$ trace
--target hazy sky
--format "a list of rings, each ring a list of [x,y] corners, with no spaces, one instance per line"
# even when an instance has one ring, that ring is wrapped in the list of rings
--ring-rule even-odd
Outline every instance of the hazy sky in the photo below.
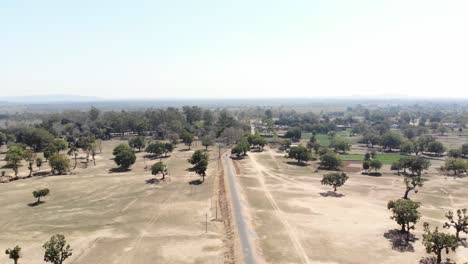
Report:
[[[51,94],[69,94],[117,98],[268,97],[379,96],[468,97],[468,1],[464,0],[323,0],[319,1],[309,0],[239,0],[147,1],[89,0],[71,1],[57,0],[1,0],[0,5],[0,96]]]

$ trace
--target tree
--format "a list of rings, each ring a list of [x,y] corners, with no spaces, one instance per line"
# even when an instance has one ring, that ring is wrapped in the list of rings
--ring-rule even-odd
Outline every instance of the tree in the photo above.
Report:
[[[166,158],[168,155],[168,153],[172,152],[174,149],[174,145],[172,143],[168,142],[167,142],[163,144],[165,145],[164,146],[163,151]]]
[[[367,173],[370,168],[369,160],[364,160],[362,166],[363,170],[364,169]]]
[[[425,247],[427,253],[432,253],[436,254],[437,258],[437,263],[440,264],[442,261],[442,253],[444,248],[447,255],[450,250],[455,251],[458,246],[458,242],[456,236],[438,231],[438,227],[436,227],[434,231],[431,231],[427,222],[424,225],[424,229],[423,240],[422,242]]]
[[[55,154],[59,152],[55,145],[53,144],[52,144],[48,145],[48,146],[44,148],[43,153],[45,159],[47,160]]]
[[[43,163],[43,162],[42,158],[38,157],[36,159],[36,165],[38,168],[40,172],[41,167]]]
[[[158,162],[154,164],[153,164],[151,168],[151,171],[152,175],[156,175],[160,173],[162,174],[162,176],[161,180],[164,180],[167,173],[167,165],[162,162]]]
[[[447,158],[445,161],[445,166],[446,170],[450,171],[451,170],[453,171],[455,175],[459,175],[462,172],[466,172],[468,168],[468,163],[463,160],[464,159],[456,158]]]
[[[18,170],[21,165],[21,162],[24,156],[24,150],[22,147],[18,146],[11,146],[8,150],[5,159],[6,160],[8,165],[11,166],[14,171],[15,175],[16,178],[18,174]]]
[[[288,152],[288,158],[296,159],[298,163],[298,164],[302,164],[302,162],[306,162],[310,160],[312,157],[310,153],[305,146],[296,146],[295,147],[291,147]]]
[[[49,159],[49,165],[51,166],[53,174],[54,173],[59,174],[63,174],[69,170],[70,168],[70,161],[68,157],[63,154],[59,154],[57,153]]]
[[[114,158],[115,163],[122,169],[127,170],[131,167],[130,166],[134,164],[136,160],[136,156],[132,149],[128,144],[124,143],[120,144],[115,148],[113,152],[115,157]]]
[[[32,192],[33,196],[33,197],[37,199],[37,202],[35,203],[39,204],[41,201],[41,197],[45,197],[45,196],[49,195],[50,192],[48,188],[43,188],[45,189],[40,189]]]
[[[452,149],[448,150],[447,155],[448,157],[455,158],[460,158],[464,155],[462,155],[462,151],[461,148],[459,149]]]
[[[45,250],[44,259],[45,262],[50,262],[54,264],[63,264],[63,263],[68,257],[72,256],[72,250],[70,246],[66,241],[65,236],[64,236],[60,234],[56,234],[51,237],[50,240],[46,242],[43,246]]]
[[[429,143],[428,143],[426,151],[429,152],[434,153],[438,155],[441,155],[445,150],[445,148],[441,142],[437,141],[433,141]]]
[[[427,148],[429,143],[435,141],[435,138],[430,135],[423,135],[418,138],[417,143],[418,148],[416,154],[420,153],[418,152],[422,152],[426,151]]]
[[[338,151],[345,153],[345,152],[350,150],[351,146],[350,142],[347,140],[342,138],[338,138],[333,140],[332,141],[330,145],[331,148],[334,148],[335,153],[336,152],[340,152]]]
[[[197,164],[199,162],[204,159],[208,160],[208,153],[202,150],[196,150],[192,155],[190,159],[187,161],[193,165]]]
[[[390,211],[391,210],[393,215],[390,218],[396,221],[401,227],[401,232],[406,233],[406,240],[409,241],[410,230],[415,228],[414,226],[420,218],[420,214],[418,210],[420,206],[420,203],[411,200],[405,199],[399,199],[395,201],[392,200],[388,202],[387,207]]]
[[[464,143],[466,144],[463,144],[461,148],[461,152],[464,157],[467,157],[468,155],[468,143]]]
[[[143,136],[140,136],[136,137],[130,138],[128,142],[129,146],[133,148],[133,149],[137,148],[140,153],[141,149],[145,147],[145,140]]]
[[[30,147],[36,152],[40,152],[54,140],[54,136],[46,130],[42,129],[38,128],[40,129],[34,129],[26,131],[19,139],[19,142],[25,144]]]
[[[444,136],[444,134],[448,132],[448,131],[447,127],[443,126],[439,126],[437,129],[437,131],[441,134],[439,135]]]
[[[231,153],[236,155],[238,159],[239,159],[244,152],[242,148],[238,145],[237,145],[233,147],[231,151]]]
[[[341,165],[342,161],[340,157],[337,154],[333,153],[325,153],[324,155],[320,156],[320,167],[330,170],[337,170]]]
[[[410,176],[405,176],[404,181],[406,188],[403,198],[404,199],[409,199],[408,196],[409,192],[414,190],[415,193],[419,192],[418,191],[417,187],[423,187],[423,178],[422,180],[421,176],[414,176],[408,177]]]
[[[389,149],[387,150],[392,151],[392,149],[400,148],[400,147],[402,140],[401,136],[398,133],[394,132],[387,132],[382,136],[381,140],[381,144],[384,149]]]
[[[448,211],[445,215],[445,216],[448,220],[448,222],[444,223],[443,227],[446,228],[454,227],[456,231],[456,237],[458,241],[461,241],[459,233],[463,232],[468,235],[468,220],[467,209],[465,208],[463,209],[459,209],[456,211],[458,220],[455,220],[453,211]]]
[[[181,133],[180,138],[181,138],[183,143],[190,149],[194,139],[194,135],[191,133],[187,131],[185,131]]]
[[[403,158],[403,164],[404,168],[408,168],[414,176],[415,172],[419,177],[422,173],[422,171],[426,170],[430,167],[431,163],[430,160],[427,159],[421,156],[411,156]]]
[[[363,137],[362,142],[366,144],[367,148],[368,147],[370,143],[372,148],[373,147],[380,142],[380,138],[378,134],[375,132],[371,131],[369,132],[365,132],[363,135]]]
[[[336,172],[334,173],[330,173],[324,174],[322,179],[321,182],[322,185],[329,185],[333,187],[335,193],[337,191],[337,187],[341,187],[346,182],[349,177],[344,173],[343,172],[339,173],[340,172]]]
[[[370,169],[373,169],[376,173],[380,168],[381,170],[382,164],[382,162],[380,160],[376,159],[372,159],[369,161],[369,165]]]
[[[69,150],[67,154],[71,156],[72,154],[74,157],[74,168],[72,169],[76,169],[77,165],[77,161],[78,153],[79,150],[77,146],[75,145],[77,144],[74,144],[70,145],[70,146]]]
[[[301,138],[301,129],[298,127],[294,127],[289,129],[288,130],[285,134],[284,137],[290,139],[294,142],[296,142],[300,140]]]
[[[404,140],[406,141],[403,141],[400,147],[400,152],[402,153],[409,154],[416,153],[417,149],[417,147],[415,143],[413,141],[409,140]]]
[[[22,257],[21,248],[22,247],[16,246],[12,249],[6,249],[5,254],[9,256],[9,258],[13,260],[14,262],[14,264],[16,264],[18,263],[18,259]]]
[[[55,148],[58,152],[61,151],[66,150],[68,147],[68,142],[65,140],[61,138],[54,138],[52,142],[51,143]]]
[[[34,163],[36,160],[36,153],[35,153],[31,150],[25,150],[23,154],[24,159],[28,162],[28,165],[29,173],[28,177],[31,177],[33,171],[33,167]]]
[[[206,176],[206,172],[208,165],[208,160],[206,159],[202,159],[202,160],[195,164],[195,167],[194,165],[193,169],[197,174],[202,176],[202,182],[204,182],[204,177]]]
[[[266,139],[257,134],[253,135],[249,135],[247,138],[247,140],[250,146],[258,147],[261,150],[263,150],[264,146],[268,143]]]
[[[157,141],[155,142],[153,142],[149,143],[145,150],[146,152],[150,153],[155,156],[157,157],[162,155],[164,153],[165,149],[164,150],[165,146],[164,143]]]
[[[280,144],[279,150],[284,151],[288,149],[290,148],[288,147],[290,147],[292,143],[291,140],[287,139],[285,139],[281,141]]]
[[[205,150],[208,150],[208,147],[213,145],[213,142],[211,137],[207,135],[203,137],[201,142],[202,144],[205,148]]]

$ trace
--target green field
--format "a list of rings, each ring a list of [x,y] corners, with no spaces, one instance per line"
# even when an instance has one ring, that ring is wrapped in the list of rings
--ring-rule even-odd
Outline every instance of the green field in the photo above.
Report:
[[[353,144],[357,143],[358,139],[358,137],[351,137],[349,136],[350,132],[349,130],[345,130],[343,131],[337,131],[336,136],[338,138],[344,138],[350,141],[351,144]],[[316,134],[315,136],[318,142],[323,146],[329,146],[330,144],[331,139],[329,138],[327,134]],[[308,140],[312,137],[312,133],[302,133],[302,139],[304,139]]]
[[[390,165],[391,164],[394,162],[399,160],[404,155],[396,153],[397,154],[377,154],[376,158],[382,162],[384,164]],[[353,161],[363,161],[364,159],[364,154],[343,154],[339,156],[344,160]]]

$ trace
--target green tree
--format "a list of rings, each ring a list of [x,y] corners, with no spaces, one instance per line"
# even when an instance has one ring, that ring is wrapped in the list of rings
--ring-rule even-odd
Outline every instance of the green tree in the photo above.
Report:
[[[337,191],[337,187],[341,187],[348,179],[349,178],[345,173],[341,172],[333,172],[335,173],[330,173],[324,174],[322,179],[321,182],[322,185],[328,185],[333,187],[335,193]]]
[[[242,148],[238,145],[237,145],[233,147],[231,151],[232,154],[235,154],[238,159],[240,158],[243,153],[244,153]]]
[[[420,214],[418,210],[420,206],[420,203],[411,200],[405,199],[399,199],[395,201],[392,200],[387,203],[387,208],[392,211],[392,215],[390,218],[396,221],[401,227],[401,232],[406,233],[406,240],[409,241],[410,230],[415,228],[414,226],[420,218]]]
[[[74,168],[72,169],[76,169],[77,165],[77,159],[79,152],[79,148],[75,145],[77,144],[71,144],[67,154],[74,157]]]
[[[44,259],[45,262],[49,262],[55,264],[63,264],[63,263],[68,257],[72,256],[72,250],[70,246],[66,241],[65,236],[64,236],[60,234],[56,234],[51,237],[49,241],[48,241],[42,246],[45,250]]]
[[[114,161],[120,168],[124,170],[128,170],[135,162],[136,160],[136,156],[131,147],[126,144],[121,146],[117,146],[113,153],[115,153]]]
[[[213,141],[211,137],[208,135],[207,135],[203,137],[201,141],[202,145],[205,147],[205,150],[208,150],[208,147],[213,145]]]
[[[36,159],[36,165],[38,168],[40,172],[41,167],[43,163],[43,162],[42,158],[38,157]]]
[[[468,168],[468,163],[462,159],[458,158],[447,158],[445,161],[445,168],[449,171],[453,171],[455,175],[458,175],[462,172],[466,172]]]
[[[139,153],[141,150],[141,149],[145,147],[145,140],[143,136],[140,136],[136,137],[130,138],[128,142],[129,146],[133,148],[134,149],[138,149]]]
[[[342,162],[341,158],[336,154],[334,153],[325,153],[325,154],[320,156],[320,167],[330,170],[337,170],[341,166]]]
[[[172,143],[168,142],[167,142],[165,143],[164,144],[164,149],[163,147],[164,156],[167,157],[169,152],[170,154],[174,149],[174,145]]]
[[[312,157],[310,153],[305,146],[296,146],[295,147],[291,147],[288,152],[288,158],[295,159],[297,160],[298,164],[303,164],[301,163],[306,162],[312,159]]]
[[[61,151],[66,150],[68,147],[68,142],[65,140],[61,138],[54,138],[51,144],[56,147],[55,148],[58,152]]]
[[[462,155],[462,151],[461,148],[459,149],[452,149],[448,150],[447,155],[448,157],[455,158],[460,158],[464,155]]]
[[[150,153],[156,157],[160,156],[164,153],[165,149],[165,144],[161,142],[157,141],[155,142],[153,142],[149,143],[145,150],[146,152]]]
[[[463,144],[461,148],[461,152],[464,157],[467,157],[468,155],[468,143],[464,143],[466,144]]]
[[[432,253],[436,254],[437,258],[437,264],[440,264],[442,261],[442,253],[444,249],[447,255],[450,250],[455,251],[458,246],[458,242],[456,236],[438,231],[438,227],[436,227],[434,231],[431,231],[428,223],[424,223],[424,229],[423,240],[422,242],[425,247],[427,253]]]
[[[364,160],[362,166],[363,170],[364,169],[367,173],[370,168],[370,161],[368,160]]]
[[[301,133],[302,133],[300,128],[298,127],[292,127],[294,128],[290,128],[285,134],[284,137],[290,139],[294,142],[298,142],[301,138]]]
[[[12,249],[6,249],[5,254],[9,256],[8,257],[14,261],[14,264],[16,264],[18,263],[18,259],[22,257],[21,248],[22,247],[16,246]]]
[[[291,140],[287,139],[285,139],[281,141],[280,144],[279,150],[284,151],[290,148],[291,144],[292,144]]]
[[[394,132],[387,132],[382,136],[381,140],[381,144],[384,149],[389,149],[387,150],[392,151],[392,149],[395,149],[400,148],[400,147],[402,140],[401,136],[398,133]]]
[[[53,144],[51,144],[44,148],[43,153],[45,159],[48,160],[54,155],[59,152],[55,145]]]
[[[340,152],[345,153],[345,152],[350,150],[351,146],[350,142],[347,140],[342,138],[339,138],[332,140],[330,146],[332,149],[333,147],[335,152]]]
[[[404,181],[406,188],[403,198],[404,199],[409,199],[408,196],[409,192],[414,191],[416,194],[418,191],[417,187],[423,187],[423,178],[422,180],[421,176],[405,176]]]
[[[380,169],[382,168],[382,162],[380,160],[376,159],[372,159],[369,161],[369,165],[370,169],[372,169],[376,172]]]
[[[22,147],[18,146],[11,146],[8,150],[5,159],[6,160],[8,165],[11,166],[14,171],[15,175],[16,178],[18,174],[18,170],[21,165],[21,161],[23,160],[24,154],[24,150]]]
[[[415,143],[413,141],[409,140],[404,140],[406,141],[403,141],[400,147],[400,152],[402,153],[409,154],[416,153],[417,149],[417,147]]]
[[[428,159],[421,156],[410,156],[405,159],[404,158],[405,166],[410,170],[413,175],[416,173],[416,175],[421,176],[422,172],[430,167],[431,163]]]
[[[185,131],[180,134],[180,138],[181,138],[183,143],[190,149],[194,139],[194,135],[191,133],[187,131]]]
[[[66,155],[58,153],[49,158],[49,165],[51,166],[53,174],[54,173],[59,174],[63,174],[70,170],[70,161],[68,157]]]
[[[426,151],[429,152],[434,153],[438,155],[440,155],[445,152],[445,148],[441,142],[437,141],[433,141],[429,143],[428,143]]]
[[[33,197],[37,199],[36,203],[39,204],[41,201],[41,197],[45,197],[45,196],[49,195],[50,191],[48,188],[43,188],[45,189],[40,189],[32,192],[33,196]]]
[[[445,215],[445,216],[448,220],[448,222],[445,222],[443,226],[444,228],[448,228],[452,227],[455,228],[456,233],[456,237],[458,241],[461,241],[459,232],[462,232],[466,234],[468,234],[468,220],[467,209],[465,208],[463,209],[459,209],[456,211],[458,219],[455,219],[453,211],[448,211]]]
[[[33,166],[36,160],[36,153],[31,150],[25,150],[23,154],[23,156],[27,163],[28,163],[29,175],[28,177],[31,177],[33,170]]]
[[[198,175],[202,176],[202,182],[204,182],[204,179],[206,175],[206,171],[208,166],[208,160],[206,159],[202,159],[202,160],[195,164],[195,167],[194,165],[193,169]]]
[[[162,176],[161,180],[164,180],[167,173],[167,165],[162,162],[158,162],[154,164],[153,164],[151,168],[151,171],[152,175],[156,175],[160,173],[162,174]]]
[[[192,155],[190,159],[187,161],[190,163],[193,165],[194,165],[201,161],[201,160],[208,159],[208,153],[202,150],[196,150]]]

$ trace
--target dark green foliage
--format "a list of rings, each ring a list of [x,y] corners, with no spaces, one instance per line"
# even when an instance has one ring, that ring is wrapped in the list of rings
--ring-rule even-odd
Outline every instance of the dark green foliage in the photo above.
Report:
[[[16,264],[18,263],[18,259],[22,257],[21,248],[22,247],[16,246],[12,249],[7,249],[5,250],[5,254],[9,256],[8,257],[14,261],[14,264]]]
[[[322,179],[321,182],[322,185],[328,185],[333,187],[334,188],[334,192],[336,192],[337,188],[337,187],[341,187],[347,180],[349,178],[345,173],[341,172],[333,172],[335,173],[330,173],[324,174]]]
[[[193,169],[198,175],[202,176],[204,183],[204,179],[208,165],[208,161],[209,157],[207,152],[202,150],[198,150],[193,153],[191,158],[187,161],[194,165]]]
[[[187,161],[190,163],[193,165],[194,165],[204,159],[207,160],[208,158],[208,153],[206,151],[202,150],[197,150],[192,154],[191,158]]]
[[[285,133],[284,137],[287,138],[288,138],[295,142],[299,141],[301,138],[301,129],[298,127],[293,127],[295,128],[291,128]]]
[[[396,221],[401,227],[401,231],[407,234],[407,240],[409,240],[409,233],[411,229],[414,229],[414,226],[420,218],[420,214],[418,210],[420,206],[420,203],[411,200],[405,199],[399,199],[395,201],[392,200],[387,203],[387,208],[392,211],[392,215],[390,218]]]
[[[342,161],[340,157],[337,154],[333,153],[326,153],[320,156],[320,167],[325,169],[332,170],[336,170],[340,168],[342,163]]]
[[[450,149],[449,151],[448,149],[447,155],[448,157],[455,158],[460,158],[464,155],[462,155],[462,150],[460,149]]]
[[[44,188],[46,189],[42,189],[34,191],[33,192],[33,197],[37,199],[37,203],[41,203],[40,202],[41,197],[45,197],[45,196],[49,195],[50,192],[48,188]]]
[[[401,158],[398,162],[393,163],[391,167],[391,170],[398,170],[398,174],[400,170],[403,170],[405,174],[407,169],[410,170],[413,175],[415,174],[419,176],[421,175],[423,171],[428,169],[431,165],[430,160],[427,159],[421,156],[406,156]]]
[[[444,223],[444,228],[448,228],[452,227],[455,228],[457,240],[461,241],[462,240],[460,237],[460,232],[462,232],[466,234],[468,234],[468,220],[467,209],[465,208],[463,209],[459,209],[456,211],[458,220],[457,218],[456,220],[453,213],[453,211],[448,211],[445,215],[445,216],[448,220],[448,222]]]
[[[468,162],[462,159],[458,158],[447,158],[445,161],[445,169],[449,171],[453,171],[455,175],[458,175],[463,172],[466,172],[468,168]]]
[[[23,148],[19,146],[11,146],[8,150],[5,159],[6,160],[8,165],[11,166],[15,173],[15,178],[18,174],[18,169],[21,164],[24,154],[24,148]]]
[[[463,144],[461,148],[461,152],[464,157],[467,157],[468,155],[468,143],[464,143],[466,144]]]
[[[342,138],[338,138],[331,141],[330,147],[335,149],[333,150],[336,152],[340,152],[345,153],[345,152],[350,150],[351,146],[351,143],[347,140]]]
[[[251,134],[247,136],[247,140],[250,146],[259,148],[259,149],[263,150],[264,146],[268,143],[266,139],[261,137],[261,136],[257,134],[253,135]]]
[[[55,154],[59,152],[55,145],[53,144],[48,145],[45,149],[44,147],[43,154],[45,159],[47,160]]]
[[[64,236],[60,234],[56,234],[51,237],[49,241],[48,241],[42,246],[45,250],[44,256],[44,260],[45,262],[49,262],[55,264],[63,264],[66,259],[71,256],[72,256],[72,250],[70,246],[66,241],[65,236]]]
[[[445,249],[446,254],[448,254],[450,250],[455,251],[458,246],[458,242],[456,236],[454,235],[441,232],[438,231],[438,227],[436,227],[434,231],[431,231],[428,223],[424,223],[424,229],[423,240],[422,242],[425,247],[427,253],[432,253],[436,254],[437,258],[437,264],[440,264],[442,261],[442,253]]]
[[[300,164],[303,162],[306,162],[312,159],[312,155],[311,154],[307,149],[306,147],[302,146],[294,146],[296,147],[292,147],[288,150],[288,154],[287,157],[292,159],[296,159],[299,165]]]
[[[429,143],[428,144],[426,150],[427,152],[434,153],[438,155],[442,154],[445,150],[445,148],[441,142],[437,141],[433,141]]]
[[[382,136],[381,140],[381,144],[384,149],[388,149],[390,150],[400,148],[400,147],[402,140],[401,136],[398,133],[394,132],[387,132]]]
[[[130,138],[128,142],[129,146],[135,149],[138,149],[138,151],[142,151],[140,150],[145,147],[145,140],[143,136],[140,136],[136,137]]]
[[[205,150],[208,150],[208,147],[213,145],[213,141],[211,137],[207,135],[203,137],[201,141],[202,141],[202,144],[205,148]]]
[[[154,164],[153,164],[151,168],[151,171],[152,175],[156,175],[160,173],[162,174],[162,176],[161,180],[164,180],[167,173],[167,165],[162,162],[158,162]]]
[[[128,169],[130,166],[134,164],[136,160],[136,156],[132,149],[128,144],[122,143],[123,144],[119,144],[113,151],[115,164],[116,163],[120,168],[124,169]]]
[[[185,145],[190,149],[194,139],[194,135],[191,133],[187,131],[185,131],[180,134],[180,138]]]
[[[282,140],[280,143],[280,147],[278,148],[282,151],[286,151],[285,150],[289,149],[289,147],[290,147],[292,143],[291,140],[287,139]]]
[[[409,154],[416,153],[417,151],[417,146],[413,141],[409,140],[404,140],[406,141],[403,141],[400,147],[400,152],[405,154]]]
[[[63,174],[68,171],[69,171],[70,167],[70,161],[68,157],[66,155],[56,153],[58,154],[54,154],[49,160],[49,165],[51,166],[52,170],[53,173],[58,174]]]
[[[381,169],[382,166],[382,162],[380,160],[376,159],[372,159],[369,161],[369,165],[370,169],[374,170],[376,172],[380,169]]]

